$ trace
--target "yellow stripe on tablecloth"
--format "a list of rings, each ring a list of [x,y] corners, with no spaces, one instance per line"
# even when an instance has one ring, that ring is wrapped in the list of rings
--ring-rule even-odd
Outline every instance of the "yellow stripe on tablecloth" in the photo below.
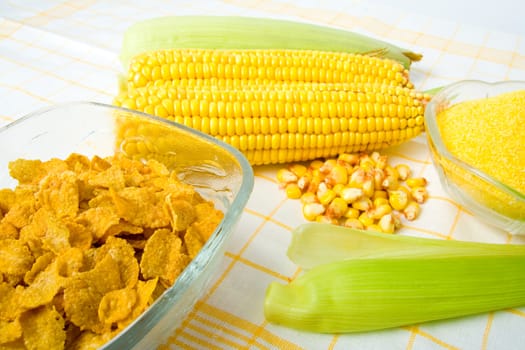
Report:
[[[511,51],[496,49],[494,48],[482,47],[478,56],[478,59],[495,63],[506,65],[510,65],[513,60],[515,53]],[[521,69],[525,68],[525,65],[520,67],[515,67]],[[517,57],[525,58],[525,57],[521,55]]]
[[[404,223],[403,228],[413,231],[419,232],[429,236],[431,236],[427,238],[449,239],[451,238],[448,235],[438,232],[422,228],[417,226],[412,226]]]
[[[215,321],[209,318],[203,316],[196,313],[192,313],[191,319],[194,321],[211,328],[214,328],[218,330],[235,338],[242,340],[243,342],[247,342],[250,340],[250,336],[242,333],[224,325],[220,322],[216,320]]]
[[[103,70],[105,70],[110,74],[115,74],[115,67],[106,64],[102,64],[99,62],[95,62],[91,60],[87,59],[83,59],[82,57],[77,57],[73,55],[68,54],[65,52],[60,52],[60,55],[73,61],[79,62],[86,65]],[[32,42],[12,37],[11,36],[10,40],[17,43],[28,46],[33,47],[48,53],[57,54],[57,51],[48,48],[44,45],[42,45],[38,42]]]
[[[20,92],[34,99],[51,104],[53,101],[43,96],[38,95],[31,92],[19,86],[5,84],[1,82],[0,83],[0,87],[4,87],[9,89],[12,90]]]
[[[0,39],[8,38],[9,37],[18,30],[22,27],[22,24],[6,19],[0,19]]]
[[[456,228],[458,224],[460,218],[464,209],[462,208],[459,209],[461,210],[458,210],[455,216],[452,224],[449,230],[448,234],[446,238],[449,239],[453,239],[453,236]]]
[[[524,69],[525,69],[525,55],[515,54],[513,57],[512,62],[510,66],[511,68]]]
[[[517,309],[509,309],[505,310],[505,311],[517,316],[519,316],[525,318],[525,311],[524,311]]]
[[[212,344],[203,339],[209,338],[210,332],[198,324],[210,327],[210,326],[235,338],[239,339],[239,349],[246,348],[248,344],[263,349],[267,348],[257,340],[260,340],[282,349],[302,349],[298,345],[274,334],[265,328],[266,322],[261,326],[207,303],[199,301],[192,312],[188,316],[184,322],[186,326],[178,330],[173,336],[168,339],[168,344],[184,344],[184,337],[191,341],[207,348],[212,348]],[[214,334],[214,343],[220,342],[232,346],[238,345],[231,340],[225,341],[226,337],[219,337]],[[186,332],[191,323],[193,334]],[[243,333],[250,334],[245,336]]]
[[[287,276],[277,272],[269,268],[260,265],[255,263],[249,259],[243,257],[239,254],[234,254],[226,251],[225,255],[229,257],[236,262],[240,262],[256,270],[260,271],[276,278],[282,280],[286,282],[290,282],[291,278]]]
[[[68,18],[75,13],[85,9],[98,1],[94,0],[87,0],[79,1],[71,0],[59,3],[54,6],[26,18],[21,21],[21,23],[37,27],[48,24],[52,20]],[[31,8],[23,4],[25,3],[19,3],[11,2],[11,6],[25,10],[31,10]]]
[[[180,341],[189,340],[202,346],[206,346],[207,348],[211,348],[215,347],[220,348],[217,344],[223,344],[229,347],[240,349],[244,345],[233,341],[223,336],[218,335],[216,331],[212,331],[202,327],[200,327],[198,323],[194,322],[190,322],[180,334],[179,332],[178,339]],[[216,330],[219,328],[214,328]]]
[[[13,122],[15,119],[11,116],[4,115],[0,114],[0,121],[4,121],[8,123]],[[3,123],[0,122],[0,127]]]
[[[184,350],[195,349],[201,349],[218,350],[222,349],[222,347],[193,335],[189,334],[185,333],[186,340],[187,340],[191,341],[190,342],[198,345],[197,347],[191,346],[190,343],[183,341],[185,340],[180,338],[174,339],[172,345],[178,345],[180,349],[181,348],[186,349]]]
[[[444,38],[434,35],[421,33],[417,38],[414,44],[421,47],[425,47],[432,48],[437,50],[444,51],[451,41],[449,38]]]
[[[493,324],[494,318],[494,313],[492,312],[488,314],[488,318],[485,329],[483,335],[481,348],[483,349],[487,349],[488,343],[489,334]]]
[[[108,91],[92,87],[77,81],[65,78],[58,73],[51,70],[40,69],[37,65],[31,65],[5,57],[0,57],[3,59],[11,63],[40,72],[44,75],[48,75],[59,80],[61,80],[69,84],[74,85],[96,92],[96,93],[106,95],[110,97],[114,96],[116,92]],[[40,77],[35,75],[34,78],[38,78]],[[29,83],[30,81],[25,82]]]
[[[410,330],[411,334],[409,342],[408,342],[406,350],[410,350],[413,349],[416,337],[419,336],[425,338],[442,347],[447,350],[460,350],[460,348],[453,346],[442,340],[426,332],[421,330],[418,326],[404,327],[404,328]]]

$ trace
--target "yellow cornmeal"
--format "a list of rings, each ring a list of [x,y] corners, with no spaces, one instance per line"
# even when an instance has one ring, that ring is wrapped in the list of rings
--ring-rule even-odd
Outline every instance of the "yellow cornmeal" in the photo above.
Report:
[[[525,194],[525,89],[515,92],[507,93],[492,97],[459,103],[439,113],[437,117],[437,121],[441,136],[447,149],[458,158],[518,191]]]

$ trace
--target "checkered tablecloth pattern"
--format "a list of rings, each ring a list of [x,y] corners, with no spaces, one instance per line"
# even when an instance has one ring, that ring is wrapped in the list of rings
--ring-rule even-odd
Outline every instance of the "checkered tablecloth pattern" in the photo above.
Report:
[[[414,64],[411,70],[412,80],[417,88],[426,90],[463,79],[500,80],[525,80],[525,38],[510,33],[492,32],[482,28],[438,20],[393,8],[368,5],[365,1],[217,0],[212,1],[186,0],[172,1],[31,0],[27,1],[4,1],[0,3],[0,127],[39,108],[69,101],[87,100],[110,103],[118,90],[117,74],[122,71],[118,58],[123,33],[128,26],[139,20],[173,14],[221,14],[274,17],[318,23],[355,31],[391,42],[423,54],[423,61]],[[223,265],[213,284],[181,326],[169,339],[165,349],[404,349],[408,350],[433,349],[525,349],[525,309],[514,309],[451,320],[363,334],[339,335],[322,335],[300,332],[272,325],[265,321],[262,309],[266,287],[272,281],[288,282],[301,272],[286,258],[286,251],[292,229],[303,222],[299,202],[287,199],[275,180],[277,166],[255,167],[255,188],[227,250]],[[451,200],[439,184],[424,135],[387,151],[392,163],[408,163],[417,175],[428,179],[430,196],[419,219],[403,227],[400,234],[435,238],[471,240],[504,243],[525,243],[523,239],[485,225]]]

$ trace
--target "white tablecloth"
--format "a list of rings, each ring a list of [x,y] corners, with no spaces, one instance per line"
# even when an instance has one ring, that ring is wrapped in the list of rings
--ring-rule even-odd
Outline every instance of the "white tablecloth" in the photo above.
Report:
[[[87,100],[110,103],[118,90],[117,74],[121,71],[118,55],[124,30],[137,20],[172,14],[220,14],[262,16],[300,20],[348,29],[386,40],[423,54],[423,61],[413,64],[411,78],[417,88],[423,90],[441,86],[461,79],[504,80],[525,80],[525,38],[522,33],[500,31],[492,27],[476,26],[414,10],[388,7],[385,3],[374,5],[364,1],[312,0],[306,1],[269,0],[163,1],[34,0],[30,1],[3,1],[0,6],[0,127],[38,108],[68,101]],[[363,334],[339,335],[322,335],[303,333],[272,325],[265,321],[262,309],[265,290],[270,281],[288,281],[298,274],[298,268],[285,257],[291,229],[304,222],[298,202],[287,199],[276,183],[275,173],[279,166],[255,167],[255,188],[228,249],[225,261],[215,282],[178,331],[169,340],[168,348],[211,349],[404,349],[408,350],[431,349],[525,349],[525,309],[514,309],[451,320]],[[441,188],[432,163],[425,138],[421,136],[389,151],[392,163],[408,163],[417,175],[428,179],[430,196],[419,219],[406,225],[399,233],[434,238],[473,240],[506,243],[522,243],[520,239],[485,225],[453,202]]]

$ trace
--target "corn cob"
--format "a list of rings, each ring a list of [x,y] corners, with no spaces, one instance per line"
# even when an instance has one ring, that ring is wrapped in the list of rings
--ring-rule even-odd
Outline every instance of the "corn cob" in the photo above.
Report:
[[[406,119],[409,125],[412,120],[418,125],[422,125],[422,116],[427,95],[414,93],[411,89],[394,88],[378,84],[376,92],[366,84],[359,84],[355,90],[339,91],[335,90],[315,91],[303,87],[279,90],[275,89],[267,90],[262,85],[261,89],[245,90],[214,89],[200,88],[181,89],[172,87],[152,86],[132,90],[126,93],[122,93],[114,100],[117,105],[172,119],[176,117],[227,118],[233,123],[251,123],[250,119],[265,118],[275,118],[290,126],[300,122],[302,117],[305,124],[319,118],[326,119],[323,123],[338,124],[342,127],[332,127],[337,130],[355,129],[361,123],[371,129],[376,129],[372,124],[377,124],[377,129],[391,129],[388,125],[380,121],[385,118],[396,118]]]
[[[179,88],[171,86],[153,84],[146,87],[129,90],[120,94],[115,100],[116,105],[138,110],[172,120],[207,133],[241,150],[253,165],[309,160],[324,157],[333,157],[341,153],[376,150],[397,144],[417,135],[423,130],[423,111],[428,97],[411,89],[381,84],[365,84],[343,84],[348,90],[313,90],[298,84],[291,88],[271,89],[264,85],[254,86],[249,89],[223,89],[212,87]]]
[[[373,55],[389,58],[399,62],[408,69],[412,61],[418,61],[422,56],[383,41],[352,32],[329,27],[285,20],[236,16],[170,16],[146,20],[135,24],[128,28],[125,33],[120,57],[124,68],[128,68],[130,59],[143,52],[154,51],[161,49],[184,48],[227,49],[299,49],[357,53]]]
[[[154,81],[163,80],[172,80],[177,81],[184,79],[248,80],[258,84],[267,84],[271,82],[297,82],[334,83],[363,82],[388,84],[406,87],[411,87],[408,70],[396,61],[374,57],[338,52],[331,52],[312,50],[216,50],[194,49],[173,49],[148,52],[137,56],[130,63],[128,74],[128,80],[129,88],[143,87]]]
[[[406,87],[393,85],[382,83],[367,83],[353,82],[331,83],[321,83],[297,81],[265,81],[233,79],[225,79],[209,78],[207,79],[156,80],[148,83],[143,87],[163,87],[166,91],[172,88],[176,88],[180,90],[197,91],[202,88],[208,89],[212,91],[222,90],[263,91],[270,91],[291,90],[301,88],[313,91],[327,91],[331,92],[340,91],[352,91],[356,92],[363,91],[374,92],[382,94],[404,94],[408,93],[426,101],[430,99],[431,94],[415,91],[410,81]]]

